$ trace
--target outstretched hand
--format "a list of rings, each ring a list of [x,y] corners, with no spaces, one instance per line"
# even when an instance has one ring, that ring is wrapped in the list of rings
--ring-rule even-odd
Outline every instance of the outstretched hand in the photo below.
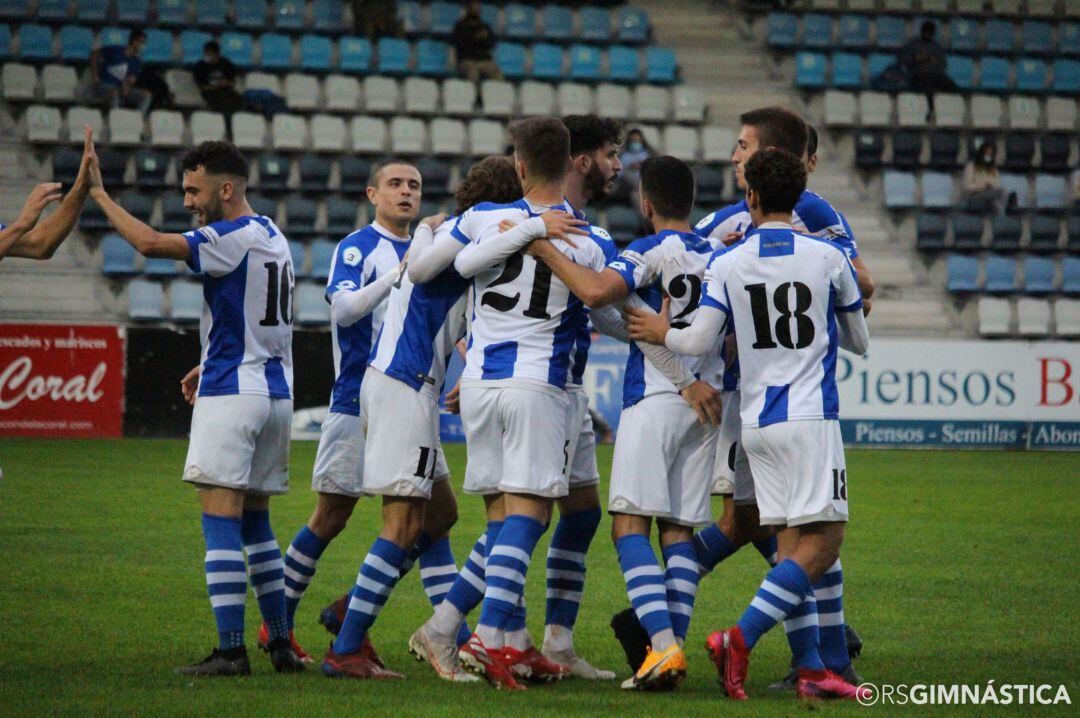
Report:
[[[16,222],[28,229],[35,225],[44,209],[50,204],[60,199],[62,195],[60,191],[61,183],[57,182],[45,182],[37,185],[28,196]]]
[[[84,128],[84,142],[82,158],[78,174],[75,183],[75,187],[91,189],[95,186],[102,186],[101,175],[93,139],[93,129],[87,124]]]

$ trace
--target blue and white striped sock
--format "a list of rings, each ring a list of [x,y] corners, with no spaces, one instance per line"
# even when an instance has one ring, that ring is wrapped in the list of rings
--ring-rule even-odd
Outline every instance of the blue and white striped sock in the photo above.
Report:
[[[799,669],[814,670],[823,670],[824,666],[819,649],[818,608],[813,595],[809,595],[790,613],[784,621],[784,627],[792,654],[794,667]]]
[[[449,537],[445,537],[429,546],[419,557],[421,581],[425,592],[432,606],[437,608],[444,600],[458,578],[458,571],[452,551]],[[456,641],[459,646],[467,641],[472,631],[464,621],[458,630]]]
[[[533,646],[532,641],[527,629],[527,617],[525,600],[523,595],[519,600],[516,608],[509,618],[504,628],[505,640],[505,645],[518,650],[524,651]]]
[[[406,550],[379,536],[375,541],[364,560],[357,577],[356,583],[351,592],[345,619],[333,646],[334,653],[341,655],[358,651],[363,639],[385,604],[388,597],[398,580],[401,567],[406,559]]]
[[[244,611],[247,587],[240,519],[202,513],[202,527],[206,545],[205,561],[204,565],[210,601],[216,621],[219,638],[219,649],[226,650],[244,646]]]
[[[533,550],[546,528],[542,523],[530,517],[522,515],[511,515],[506,517],[505,523],[488,552],[485,573],[486,586],[477,633],[484,645],[489,648],[501,648],[504,643],[504,637],[507,624],[511,619],[525,588],[525,581]]]
[[[842,673],[850,662],[846,640],[845,620],[843,608],[843,576],[841,563],[839,558],[813,586],[817,607],[820,636],[820,647],[821,657],[826,668],[837,673]]]
[[[766,539],[753,542],[754,547],[762,556],[771,567],[777,566],[777,538],[773,536]]]
[[[710,572],[721,562],[734,553],[737,548],[715,523],[698,532],[693,537],[693,542],[698,562],[701,566],[703,572]]]
[[[289,628],[293,629],[295,612],[307,588],[316,572],[316,565],[329,543],[321,538],[305,525],[296,535],[286,551],[284,562],[286,613]]]
[[[791,559],[785,559],[767,574],[755,596],[737,623],[742,632],[747,649],[752,649],[762,635],[793,612],[807,595],[811,594],[813,590],[808,577],[801,567]]]
[[[666,596],[672,627],[676,638],[681,645],[685,642],[694,607],[695,598],[701,573],[694,545],[689,540],[672,544],[662,549],[662,554],[665,564],[665,574]]]
[[[407,553],[406,559],[401,568],[399,578],[403,578],[412,568],[419,557],[426,552],[432,544],[432,537],[426,532],[421,532],[414,546]]]
[[[446,602],[456,608],[462,615],[466,615],[479,605],[483,599],[486,586],[485,573],[487,554],[487,547],[492,545],[503,525],[502,521],[489,521],[486,530],[478,539],[445,598]]]
[[[579,612],[586,574],[586,554],[599,525],[602,514],[598,506],[566,515],[561,515],[554,531],[547,555],[546,572],[546,586],[547,592],[545,626],[560,626],[567,630],[558,632],[562,640],[573,639],[566,633],[573,630]],[[545,646],[549,645],[546,637]]]
[[[627,589],[627,593],[639,621],[650,637],[654,650],[665,650],[676,642],[667,600],[667,592],[664,577],[648,537],[640,534],[627,534],[616,541],[616,548]]]
[[[244,510],[242,518],[242,537],[248,560],[248,572],[251,585],[256,596],[261,614],[268,627],[270,640],[288,637],[288,622],[286,616],[284,565],[281,553],[270,523],[269,510],[258,511]]]

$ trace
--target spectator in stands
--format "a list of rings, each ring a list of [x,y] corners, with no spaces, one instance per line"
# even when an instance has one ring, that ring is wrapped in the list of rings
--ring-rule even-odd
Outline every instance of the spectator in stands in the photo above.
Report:
[[[245,100],[235,88],[236,70],[232,62],[222,55],[219,43],[215,41],[209,41],[203,47],[203,58],[195,65],[194,78],[202,97],[211,110],[229,115],[246,108]]]
[[[640,129],[635,128],[628,131],[619,159],[622,166],[622,170],[617,179],[615,188],[612,194],[614,198],[627,202],[633,207],[640,208],[638,193],[640,177],[640,168],[645,159],[653,156],[654,151],[648,143]]]
[[[397,17],[397,11],[396,0],[351,0],[354,23],[354,29],[357,34],[374,40],[382,36],[396,37],[401,35],[401,29]]]
[[[140,57],[146,44],[146,33],[137,29],[131,32],[126,46],[115,45],[105,46],[94,51],[90,57],[92,87],[95,95],[104,105],[111,106],[137,107],[145,112],[149,109],[152,98],[151,93],[136,84],[142,67]]]
[[[495,36],[491,27],[481,18],[479,0],[471,0],[466,6],[463,15],[454,26],[453,36],[459,72],[470,81],[478,82],[482,79],[502,79],[502,74],[493,57],[493,52],[495,45]]]
[[[933,94],[937,92],[953,91],[957,88],[946,72],[946,51],[936,40],[936,23],[928,20],[922,23],[919,37],[910,41],[902,47],[899,53],[898,60],[906,75],[908,87],[912,91],[926,93],[931,109],[933,105]]]
[[[977,152],[964,170],[962,180],[962,200],[969,211],[980,213],[997,213],[1003,210],[1004,191],[1000,184],[999,174],[996,165],[996,144],[992,141],[984,141],[978,148]],[[1010,199],[1015,203],[1015,194]]]

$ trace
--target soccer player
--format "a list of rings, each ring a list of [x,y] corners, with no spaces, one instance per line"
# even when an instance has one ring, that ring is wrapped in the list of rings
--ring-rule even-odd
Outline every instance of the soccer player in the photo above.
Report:
[[[623,409],[614,455],[608,507],[613,516],[612,532],[632,605],[650,638],[650,651],[635,675],[622,684],[625,689],[673,687],[686,675],[686,660],[681,648],[687,633],[697,587],[698,569],[692,542],[692,527],[709,523],[709,486],[715,443],[715,428],[698,421],[694,410],[683,401],[676,386],[650,365],[636,344],[631,346],[624,382]],[[663,292],[671,298],[671,307],[680,323],[692,320],[701,296],[702,277],[713,248],[694,233],[687,221],[694,201],[694,176],[688,165],[671,156],[646,159],[641,168],[641,209],[656,233],[635,241],[600,273],[572,264],[551,243],[535,243],[530,249],[590,307],[601,307],[635,292],[655,311],[660,311]],[[720,373],[719,349],[711,357],[684,359],[688,372],[707,377]],[[662,571],[649,542],[652,520],[656,519],[667,572]]]
[[[176,671],[182,675],[231,676],[251,673],[244,643],[245,551],[248,577],[269,631],[268,653],[277,672],[303,671],[304,664],[290,646],[285,605],[283,562],[269,519],[269,497],[287,492],[292,404],[292,314],[293,270],[287,241],[271,219],[254,214],[245,196],[248,163],[233,144],[217,141],[199,144],[182,158],[184,205],[196,215],[200,228],[184,234],[159,233],[135,218],[111,199],[102,184],[95,157],[91,164],[90,193],[115,229],[143,256],[184,260],[192,270],[203,275],[205,305],[201,326],[202,346],[201,369],[183,478],[197,487],[206,546],[206,580],[219,634],[219,645],[206,659]]]
[[[75,181],[53,214],[39,222],[40,216],[45,207],[61,198],[59,182],[39,183],[30,193],[17,219],[10,225],[0,224],[0,260],[6,256],[44,260],[51,258],[59,246],[71,232],[77,222],[89,192],[89,169],[91,161],[95,159],[93,144],[92,130],[88,125],[84,130],[84,151],[80,168]]]
[[[790,217],[805,187],[806,171],[799,156],[772,146],[758,151],[743,166],[748,206],[755,231],[710,262],[702,307],[689,327],[671,328],[666,317],[631,311],[630,335],[643,341],[662,342],[676,352],[697,355],[714,351],[726,323],[733,324],[742,370],[742,440],[750,462],[762,525],[780,527],[779,562],[767,575],[755,597],[734,627],[711,635],[707,644],[729,698],[744,699],[749,654],[760,637],[782,619],[789,623],[788,638],[798,673],[797,690],[799,697],[855,699],[859,690],[828,669],[820,656],[815,586],[838,561],[848,514],[848,494],[835,375],[837,346],[862,355],[870,345],[856,273],[845,251],[833,243],[794,231]]]

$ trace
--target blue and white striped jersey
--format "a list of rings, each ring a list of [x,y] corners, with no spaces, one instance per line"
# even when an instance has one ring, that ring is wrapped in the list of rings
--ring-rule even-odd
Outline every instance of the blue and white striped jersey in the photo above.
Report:
[[[375,222],[350,234],[339,242],[332,261],[325,296],[332,303],[335,293],[356,291],[372,283],[389,272],[396,272],[409,245],[409,240],[398,238]],[[369,314],[346,327],[331,321],[335,376],[329,411],[357,416],[360,412],[359,399],[360,386],[369,361],[374,339],[381,326],[386,307],[384,300]]]
[[[622,277],[630,291],[634,291],[655,310],[660,311],[663,292],[670,297],[670,312],[673,328],[685,327],[692,323],[701,300],[704,274],[713,251],[710,243],[691,232],[681,232],[668,230],[634,241],[607,265]],[[645,397],[660,393],[678,393],[678,389],[650,363],[646,361],[636,343],[631,342],[623,386],[623,408],[633,406]],[[719,344],[716,349],[701,357],[679,356],[689,373],[713,382],[722,369]]]
[[[385,315],[370,359],[370,366],[437,400],[442,391],[448,362],[458,340],[464,336],[466,328],[465,314],[469,281],[461,276],[451,265],[429,282],[415,285],[405,273],[387,298]],[[451,231],[457,218],[451,217],[436,229],[433,243],[442,241]]]
[[[584,315],[578,335],[572,346],[570,360],[570,373],[567,379],[567,387],[578,388],[583,387],[583,379],[591,343],[592,328],[589,318],[589,309],[582,304]],[[592,225],[589,229],[592,240],[598,244],[604,252],[605,260],[609,262],[617,256],[618,252],[616,245],[606,230],[600,227]],[[577,213],[578,217],[584,219],[584,215]]]
[[[831,242],[795,232],[791,227],[780,223],[768,223],[737,245],[716,256],[707,271],[703,304],[726,312],[735,329],[742,370],[741,419],[744,427],[764,426],[785,421],[838,418],[839,402],[835,378],[838,335],[835,312],[860,311],[862,300],[854,269],[846,253]]]
[[[470,339],[463,380],[521,380],[546,383],[560,389],[565,388],[570,371],[571,350],[580,339],[586,316],[582,302],[541,262],[520,252],[473,278],[474,297]],[[567,202],[553,207],[533,206],[522,199],[508,204],[484,203],[474,206],[459,217],[452,231],[462,242],[484,243],[500,234],[499,223],[505,219],[519,223],[552,208],[572,213],[573,209]],[[606,265],[605,249],[600,245],[604,237],[594,234],[575,249],[560,241],[554,244],[574,262],[598,271]]]
[[[246,216],[233,220],[218,221],[184,234],[189,244],[191,255],[189,267],[203,275],[204,305],[200,323],[202,351],[198,396],[249,394],[292,399],[292,302],[294,275],[287,241],[271,219],[261,216]]]

